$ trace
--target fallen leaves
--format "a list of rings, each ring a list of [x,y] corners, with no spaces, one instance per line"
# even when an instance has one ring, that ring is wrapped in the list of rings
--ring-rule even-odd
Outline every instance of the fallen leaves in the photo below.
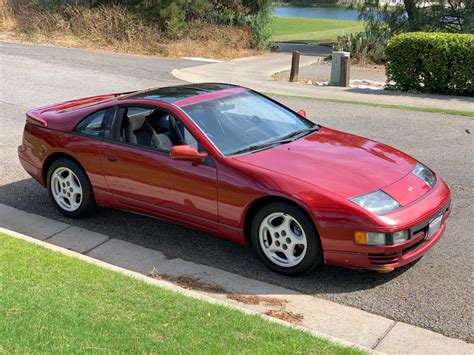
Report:
[[[301,324],[304,318],[303,314],[298,313],[294,313],[290,311],[280,310],[270,310],[264,313],[264,314],[271,317],[295,324]]]
[[[261,306],[272,308],[264,312],[265,315],[295,324],[301,324],[304,318],[303,314],[291,312],[285,309],[289,301],[281,298],[256,295],[246,295],[238,293],[230,293],[226,290],[223,287],[205,282],[196,277],[182,276],[171,276],[163,274],[154,269],[146,275],[152,278],[160,280],[166,280],[172,282],[185,289],[226,295],[226,298],[247,305],[263,305]]]

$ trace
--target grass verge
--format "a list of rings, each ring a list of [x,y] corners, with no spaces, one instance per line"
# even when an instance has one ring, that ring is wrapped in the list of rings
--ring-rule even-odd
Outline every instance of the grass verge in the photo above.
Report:
[[[278,41],[306,41],[315,42],[332,41],[336,40],[338,36],[345,34],[359,32],[363,30],[363,21],[324,19],[301,18],[285,17],[274,17],[273,22],[273,40]]]
[[[301,353],[358,354],[358,350],[342,347],[300,331],[269,322],[257,316],[251,316],[222,306],[210,304],[163,289],[29,243],[0,233],[0,353],[72,352],[167,353]]]
[[[457,115],[469,117],[474,117],[474,111],[468,111],[447,109],[433,108],[429,108],[410,106],[398,105],[384,104],[365,102],[348,100],[336,99],[330,99],[310,97],[306,96],[290,95],[286,95],[275,93],[266,92],[265,95],[272,96],[291,98],[305,99],[310,100],[315,100],[325,102],[330,102],[348,104],[363,106],[383,108],[390,109],[395,109],[409,111],[436,113],[453,115]]]

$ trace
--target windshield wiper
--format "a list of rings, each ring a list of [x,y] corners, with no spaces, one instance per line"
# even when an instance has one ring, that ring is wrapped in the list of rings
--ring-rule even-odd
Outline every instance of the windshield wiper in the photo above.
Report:
[[[270,148],[276,145],[278,145],[292,142],[300,137],[310,132],[319,130],[319,126],[317,125],[303,130],[296,131],[284,136],[277,140],[265,143],[251,145],[231,153],[231,155],[235,155],[248,152],[253,152],[262,150]]]
[[[291,139],[295,140],[298,138],[311,132],[319,130],[319,126],[318,125],[314,125],[316,126],[309,127],[305,129],[293,132],[280,138],[278,141],[274,141],[276,142],[280,142],[281,141],[286,142],[287,140],[293,138]]]
[[[248,152],[252,152],[261,150],[269,148],[277,144],[280,144],[279,140],[275,142],[270,142],[266,143],[258,144],[251,145],[231,153],[231,155],[235,155]]]

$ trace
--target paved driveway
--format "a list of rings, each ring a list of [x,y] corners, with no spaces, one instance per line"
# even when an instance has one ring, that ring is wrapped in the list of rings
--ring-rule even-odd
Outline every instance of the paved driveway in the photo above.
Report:
[[[446,235],[435,248],[417,263],[390,274],[381,274],[326,267],[311,275],[297,278],[284,277],[268,271],[258,260],[250,249],[208,235],[154,219],[102,208],[94,217],[82,220],[70,220],[57,213],[48,199],[47,193],[22,170],[16,156],[16,147],[20,142],[25,110],[29,107],[54,101],[100,93],[169,84],[174,81],[169,73],[172,68],[196,64],[190,61],[155,59],[105,54],[36,46],[0,45],[0,121],[0,202],[11,206],[100,232],[147,247],[162,251],[170,258],[176,257],[220,268],[250,277],[340,302],[450,335],[474,340],[474,309],[472,300],[474,268],[473,235],[472,218],[474,214],[473,148],[474,120],[466,117],[382,109],[297,99],[282,99],[294,109],[305,108],[311,118],[322,124],[382,141],[403,150],[416,157],[441,173],[453,191],[453,210]]]

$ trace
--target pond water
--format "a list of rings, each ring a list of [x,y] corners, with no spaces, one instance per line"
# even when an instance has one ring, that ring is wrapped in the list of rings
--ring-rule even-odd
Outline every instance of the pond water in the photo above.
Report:
[[[275,6],[273,12],[274,16],[296,17],[311,18],[324,18],[328,19],[351,20],[358,20],[358,16],[359,12],[357,9],[348,9],[344,7],[325,5],[327,6],[321,5],[323,6],[311,7],[303,7],[281,6]]]

